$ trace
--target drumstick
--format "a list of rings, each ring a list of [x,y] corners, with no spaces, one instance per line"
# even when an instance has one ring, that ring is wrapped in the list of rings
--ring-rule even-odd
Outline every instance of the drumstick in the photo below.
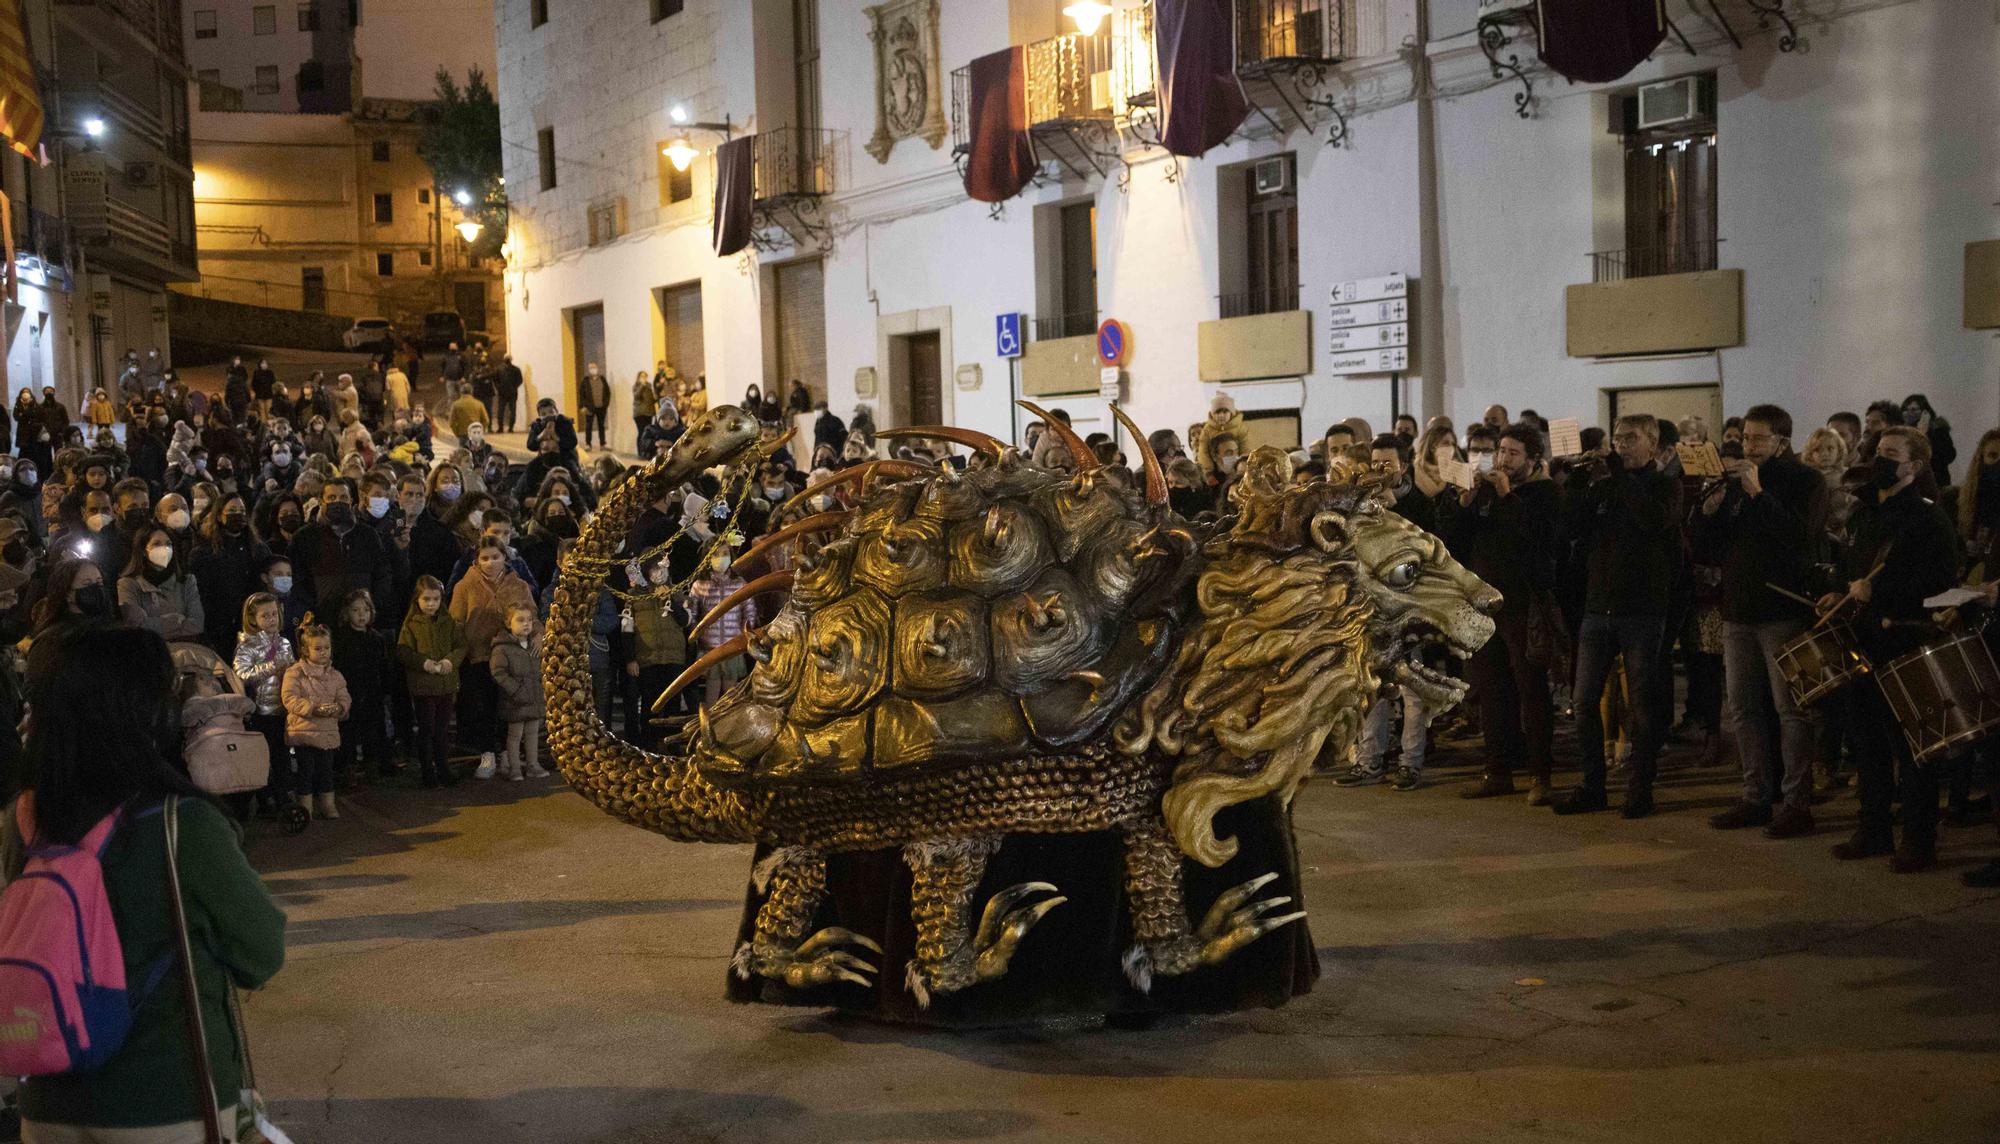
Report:
[[[1877,562],[1874,566],[1861,580],[1870,583],[1886,565],[1889,554],[1895,542],[1892,540],[1884,544]],[[1810,630],[1816,630],[1834,616],[1845,603],[1854,598],[1851,585],[1849,591],[1834,605],[1822,614]]]
[[[1817,602],[1802,595],[1788,590],[1770,582],[1765,582],[1765,586],[1772,591],[1786,598],[1813,608],[1817,608]]]

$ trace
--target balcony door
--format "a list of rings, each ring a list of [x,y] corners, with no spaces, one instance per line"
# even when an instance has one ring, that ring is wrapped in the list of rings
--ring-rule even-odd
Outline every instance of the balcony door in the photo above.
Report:
[[[1238,314],[1262,314],[1297,309],[1298,282],[1298,206],[1295,158],[1289,154],[1250,165],[1240,173],[1247,182],[1245,227],[1248,294],[1239,303]],[[1231,313],[1225,298],[1223,317],[1239,316]]]
[[[942,365],[940,337],[936,330],[902,336],[903,363],[894,380],[899,389],[897,405],[904,415],[904,423],[912,425],[935,425],[943,423]]]

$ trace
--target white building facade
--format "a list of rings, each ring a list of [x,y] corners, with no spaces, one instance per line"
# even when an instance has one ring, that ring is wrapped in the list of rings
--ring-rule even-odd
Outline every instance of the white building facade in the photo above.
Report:
[[[1806,430],[1834,411],[1923,391],[1960,429],[1960,450],[2000,418],[2000,355],[1991,332],[1966,328],[1968,245],[1996,237],[1994,94],[2000,35],[1986,7],[1947,0],[1840,0],[1815,6],[1792,51],[1742,3],[1666,5],[1676,29],[1639,68],[1612,85],[1571,84],[1538,65],[1533,27],[1477,0],[1237,0],[1238,19],[1328,20],[1334,46],[1273,53],[1338,58],[1311,76],[1295,64],[1255,72],[1244,88],[1258,108],[1229,140],[1194,160],[1166,156],[1145,103],[1154,65],[1143,7],[1119,4],[1082,112],[1034,128],[1044,178],[996,208],[967,197],[953,149],[969,133],[952,74],[978,56],[1075,32],[1055,0],[904,0],[871,8],[798,0],[499,1],[498,71],[512,226],[505,279],[510,346],[533,391],[574,409],[575,378],[594,360],[618,383],[612,444],[631,447],[627,380],[661,360],[706,379],[712,402],[804,383],[842,416],[867,403],[884,426],[937,418],[1013,438],[1018,395],[1066,408],[1081,429],[1111,431],[1087,334],[1103,319],[1118,318],[1131,334],[1119,397],[1142,427],[1187,430],[1217,392],[1231,392],[1259,439],[1298,445],[1347,415],[1386,429],[1392,410],[1472,421],[1490,402],[1595,422],[1622,411],[1738,413],[1758,401],[1786,405]],[[1393,273],[1408,280],[1404,368],[1355,374],[1330,322],[1335,285]],[[783,143],[759,150],[760,245],[723,259],[710,246],[716,131],[677,124],[683,118]],[[1639,128],[1640,87],[1692,76],[1681,119]],[[1024,357],[1001,352],[995,320],[1024,314]],[[683,136],[702,152],[682,177],[659,151]],[[1030,105],[1040,78],[1029,49]]]

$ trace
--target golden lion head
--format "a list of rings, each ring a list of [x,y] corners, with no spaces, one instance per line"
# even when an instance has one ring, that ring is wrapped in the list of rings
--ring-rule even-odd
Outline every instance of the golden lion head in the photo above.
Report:
[[[1500,595],[1450,558],[1439,541],[1382,506],[1379,482],[1367,473],[1345,472],[1301,487],[1288,484],[1289,465],[1260,451],[1239,487],[1232,526],[1206,544],[1197,594],[1200,618],[1187,635],[1171,669],[1119,724],[1116,742],[1126,751],[1154,748],[1180,759],[1163,809],[1181,850],[1212,867],[1234,855],[1235,842],[1216,838],[1212,819],[1222,808],[1275,792],[1290,799],[1327,740],[1350,742],[1376,698],[1390,682],[1410,686],[1437,712],[1459,701],[1464,686],[1421,662],[1423,651],[1436,646],[1467,657],[1489,639]]]

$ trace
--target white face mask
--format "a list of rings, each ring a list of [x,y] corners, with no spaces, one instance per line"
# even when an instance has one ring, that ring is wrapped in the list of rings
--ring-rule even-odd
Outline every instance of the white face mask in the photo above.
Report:
[[[273,576],[272,581],[273,590],[280,595],[288,594],[291,590],[294,582],[292,576]]]
[[[571,505],[572,499],[570,495],[566,492],[558,492],[554,494],[555,499],[567,507]]]
[[[110,524],[112,519],[108,513],[96,513],[88,516],[85,522],[91,531],[101,531]]]
[[[291,461],[291,456],[289,452],[280,450],[273,453],[271,457],[273,465],[281,468],[289,465]]]
[[[1494,467],[1495,454],[1490,452],[1475,452],[1468,455],[1477,471],[1483,473],[1491,471]]]
[[[195,497],[192,503],[193,512],[196,516],[205,513],[210,503],[208,499],[203,497]]]
[[[369,498],[367,504],[370,515],[377,519],[383,518],[389,510],[391,502],[389,497],[376,496]]]
[[[189,512],[185,510],[176,510],[169,513],[165,522],[169,528],[177,531],[186,530],[191,520]]]
[[[173,557],[173,550],[171,546],[163,545],[157,545],[149,548],[147,552],[147,557],[149,561],[155,568],[164,569],[171,564]]]
[[[1240,455],[1226,454],[1218,457],[1218,466],[1223,473],[1232,473],[1241,460]]]
[[[483,526],[484,513],[483,510],[475,510],[468,514],[467,520],[476,528]]]

